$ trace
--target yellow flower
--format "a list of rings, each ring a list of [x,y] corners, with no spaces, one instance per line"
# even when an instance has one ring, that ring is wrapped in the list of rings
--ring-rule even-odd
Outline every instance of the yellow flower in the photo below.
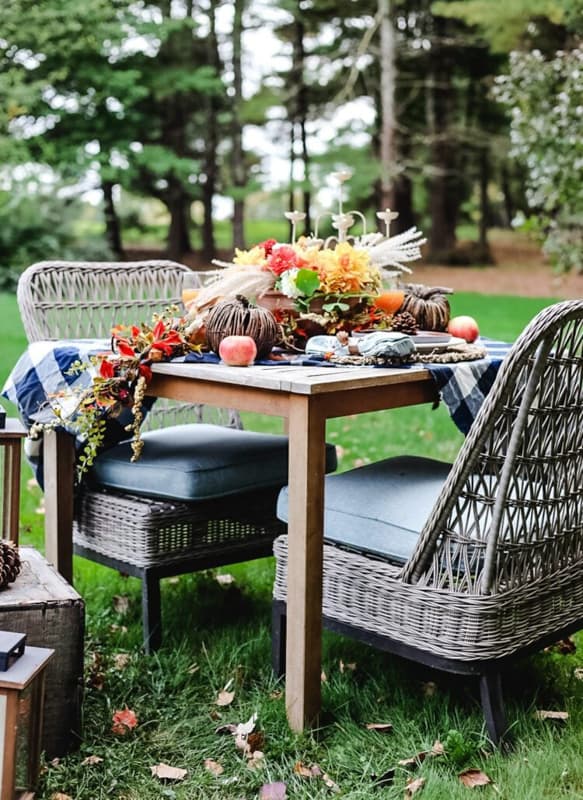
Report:
[[[349,242],[343,242],[336,245],[334,250],[329,249],[321,250],[317,257],[317,262],[322,292],[340,294],[347,293],[357,293],[361,291],[370,291],[379,281],[378,271],[371,263],[369,253],[364,250],[357,250]]]
[[[262,267],[266,265],[267,261],[263,247],[259,246],[255,246],[247,251],[236,248],[233,260],[234,264],[253,266],[260,266]]]

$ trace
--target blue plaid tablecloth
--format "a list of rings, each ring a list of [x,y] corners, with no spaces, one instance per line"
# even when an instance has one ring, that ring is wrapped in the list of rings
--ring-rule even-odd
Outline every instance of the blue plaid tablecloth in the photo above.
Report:
[[[75,340],[40,341],[30,345],[20,358],[7,379],[1,394],[16,405],[23,424],[29,429],[34,422],[47,422],[54,419],[50,404],[58,404],[65,414],[74,410],[75,400],[66,396],[66,390],[84,388],[91,383],[92,369],[71,375],[70,368],[77,361],[86,362],[90,356],[110,349],[110,340],[81,339]],[[424,364],[435,380],[441,397],[457,427],[466,434],[495,378],[500,365],[511,344],[481,338],[478,343],[486,347],[488,355],[484,359],[447,365],[439,364]],[[124,425],[130,422],[131,413],[128,408],[126,419],[119,418],[113,427],[109,443],[115,443],[115,437],[124,438]],[[332,364],[300,356],[284,362],[260,362],[264,364],[326,364],[333,368]],[[218,363],[218,358],[213,354],[205,354],[203,358],[193,356],[185,359]],[[28,442],[24,449],[31,460],[35,459],[35,442]],[[58,396],[65,391],[65,397]]]

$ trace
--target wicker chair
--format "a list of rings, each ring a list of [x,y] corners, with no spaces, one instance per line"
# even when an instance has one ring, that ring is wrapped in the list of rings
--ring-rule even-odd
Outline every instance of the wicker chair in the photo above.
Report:
[[[160,598],[159,578],[270,555],[274,536],[285,528],[274,515],[277,492],[287,481],[287,437],[242,431],[238,413],[159,400],[147,417],[145,427],[155,428],[179,422],[214,423],[180,426],[147,431],[144,435],[145,449],[136,465],[129,465],[129,443],[121,443],[102,453],[77,497],[74,527],[75,553],[141,578],[144,640],[147,652],[159,646],[161,639]],[[46,262],[33,265],[22,274],[18,286],[18,302],[26,334],[30,342],[42,339],[108,337],[113,324],[149,321],[153,312],[180,300],[182,276],[189,268],[169,261],[149,261],[129,263],[92,263]],[[186,491],[186,498],[175,492],[178,472],[184,478],[183,464],[190,458],[196,462],[193,469],[197,473],[199,460],[208,467],[209,481],[201,500]],[[247,480],[243,491],[221,479],[222,473],[217,468],[217,452]],[[144,497],[139,470],[149,468],[155,477]]]
[[[453,465],[422,458],[399,457],[326,478],[324,551],[323,614],[325,627],[438,669],[480,677],[481,698],[489,735],[496,744],[507,730],[499,671],[511,658],[542,647],[583,626],[583,301],[570,301],[546,308],[531,322],[513,346]],[[277,566],[274,593],[273,661],[279,675],[284,665],[287,537],[282,535],[274,543]],[[278,516],[287,521],[287,494],[284,488],[278,501]]]

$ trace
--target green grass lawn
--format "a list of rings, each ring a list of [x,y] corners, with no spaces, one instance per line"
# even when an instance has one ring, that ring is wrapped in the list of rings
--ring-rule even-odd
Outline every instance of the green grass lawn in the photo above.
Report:
[[[215,579],[216,571],[163,581],[164,648],[149,658],[141,653],[140,583],[81,559],[75,559],[75,584],[87,602],[86,673],[83,740],[78,752],[46,766],[36,800],[56,799],[60,791],[76,800],[146,800],[164,798],[183,800],[238,800],[258,798],[261,785],[279,780],[287,783],[287,797],[302,800],[334,796],[321,777],[305,778],[294,768],[297,763],[316,764],[340,787],[339,798],[403,798],[408,778],[423,777],[426,783],[420,796],[428,800],[462,800],[470,791],[459,782],[458,773],[468,766],[484,770],[496,785],[474,790],[484,797],[529,800],[583,797],[583,703],[582,656],[577,652],[563,655],[556,648],[517,663],[505,677],[508,717],[513,723],[514,749],[506,756],[491,750],[485,735],[476,683],[420,667],[328,633],[324,637],[323,711],[319,730],[295,736],[287,727],[282,688],[270,671],[270,598],[273,564],[271,559],[219,570],[232,573],[236,582],[222,587]],[[406,451],[452,460],[462,440],[443,408],[418,407],[333,420],[326,435],[339,446],[341,469]],[[453,312],[476,316],[484,335],[511,340],[548,300],[485,296],[460,292],[453,297]],[[3,348],[0,375],[2,382],[25,345],[13,295],[0,295],[0,329]],[[262,765],[252,770],[231,737],[215,733],[220,724],[244,722],[257,712],[257,726],[264,734]],[[22,542],[42,547],[43,516],[37,513],[42,494],[23,476]],[[116,738],[110,730],[113,711],[127,707],[134,710],[140,723],[128,736]],[[150,767],[162,762],[188,770],[183,782],[163,783],[152,777]],[[437,739],[446,745],[446,755],[428,758],[413,771],[398,762],[430,748]],[[535,708],[569,711],[567,723],[543,722],[532,717]],[[280,421],[246,414],[248,425],[266,430],[280,429]],[[230,682],[235,694],[231,705],[216,706],[217,693]],[[367,722],[392,722],[392,735],[367,731]],[[205,767],[205,758],[219,762],[224,771],[217,777]],[[128,610],[123,614],[113,602],[114,595],[128,598]],[[87,756],[98,756],[103,761],[86,763]],[[574,638],[583,649],[583,636]]]

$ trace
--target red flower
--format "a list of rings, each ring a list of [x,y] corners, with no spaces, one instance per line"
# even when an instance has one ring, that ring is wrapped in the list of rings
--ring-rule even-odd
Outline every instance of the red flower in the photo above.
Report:
[[[281,245],[272,251],[267,263],[268,268],[278,276],[284,272],[297,266],[297,256],[295,250],[289,245]]]
[[[273,250],[273,248],[277,243],[276,239],[271,238],[261,242],[258,246],[264,250],[266,258],[270,256]]]

